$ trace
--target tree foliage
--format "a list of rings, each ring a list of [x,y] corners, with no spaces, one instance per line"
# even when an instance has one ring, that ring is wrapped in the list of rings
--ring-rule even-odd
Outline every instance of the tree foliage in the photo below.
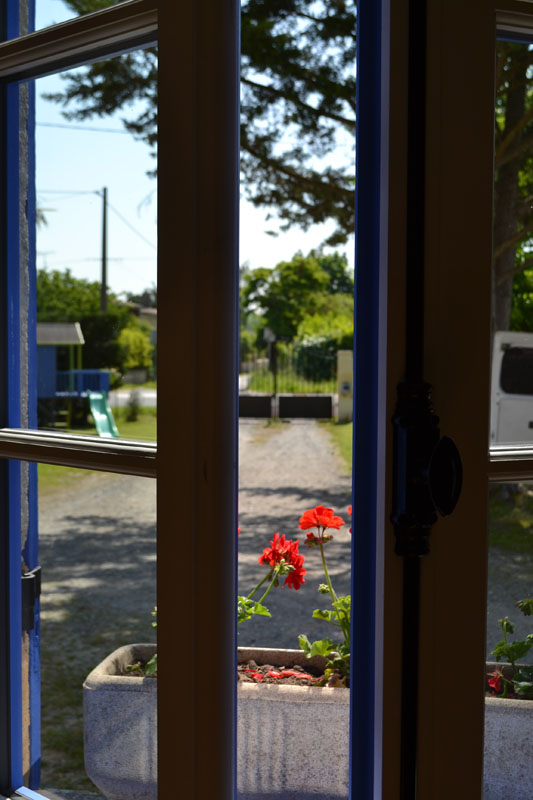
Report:
[[[39,269],[37,273],[37,319],[41,322],[71,322],[80,321],[82,317],[100,313],[100,285],[98,281],[76,278],[68,268],[64,271]],[[113,293],[108,292],[107,297],[108,311],[127,319],[129,312]]]
[[[494,204],[494,235],[493,316],[495,329],[509,329],[511,318],[513,328],[520,323],[522,330],[533,329],[533,319],[528,322],[529,310],[522,290],[529,281],[519,274],[533,265],[533,53],[530,45],[499,41],[497,48],[496,71],[495,177]],[[518,279],[513,289],[515,275]]]
[[[268,327],[278,339],[293,340],[297,334],[299,324],[307,315],[322,315],[332,311],[337,312],[353,306],[353,280],[348,270],[346,258],[338,253],[327,255],[311,251],[306,257],[300,252],[295,254],[291,261],[281,262],[273,269],[258,268],[244,274],[242,282],[241,297],[241,309],[245,319],[247,315],[260,315],[263,320],[263,328]]]
[[[153,346],[150,341],[150,337],[149,330],[146,326],[142,326],[134,317],[120,332],[117,342],[121,352],[120,368],[123,373],[129,370],[148,368],[152,366],[152,360]]]
[[[354,229],[354,163],[351,146],[341,161],[339,144],[355,139],[355,78],[356,0],[243,0],[241,19],[241,164],[244,192],[254,205],[273,209],[283,220],[282,228],[297,225],[305,229],[313,223],[334,220],[335,229],[327,244],[342,244]],[[494,207],[493,312],[494,328],[507,329],[510,323],[514,276],[533,264],[533,49],[525,43],[499,42],[497,46]],[[156,51],[147,50],[95,65],[65,77],[65,90],[51,98],[63,104],[67,118],[80,120],[121,111],[133,100],[145,101],[144,111],[136,118],[124,120],[128,129],[154,147],[156,136]],[[77,14],[112,5],[116,0],[64,0]],[[334,153],[338,161],[325,160]]]
[[[243,0],[241,15],[241,172],[246,195],[254,205],[273,209],[283,221],[283,228],[298,224],[304,230],[314,223],[334,220],[337,227],[326,243],[336,245],[344,242],[354,229],[354,216],[355,52],[356,0]],[[137,100],[143,101],[143,111],[135,118],[124,116],[124,124],[128,130],[154,148],[156,140],[157,52],[152,48],[94,64],[64,76],[64,91],[46,96],[65,107],[64,116],[70,120],[83,120],[122,111]],[[66,5],[80,14],[110,6],[120,0],[65,0]],[[326,156],[340,151],[339,145],[349,150],[340,164],[324,163]]]
[[[83,364],[86,369],[115,368],[122,371],[130,367],[125,367],[125,362],[131,360],[133,352],[143,362],[143,366],[151,366],[152,347],[147,332],[132,315],[129,309],[112,293],[107,294],[107,309],[105,313],[100,311],[100,283],[74,277],[68,268],[63,272],[57,270],[49,271],[42,269],[37,271],[37,319],[41,322],[79,322],[85,341],[83,348]],[[125,341],[120,339],[124,328],[134,328],[139,334]]]

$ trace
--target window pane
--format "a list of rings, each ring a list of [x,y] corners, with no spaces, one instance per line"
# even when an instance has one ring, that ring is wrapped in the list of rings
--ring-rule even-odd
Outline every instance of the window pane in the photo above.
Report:
[[[527,640],[533,633],[533,523],[533,483],[515,483],[511,484],[491,484],[489,492],[489,543],[487,617],[487,695],[485,709],[485,783],[484,800],[495,800],[502,797],[525,798],[530,796],[533,783],[533,765],[526,752],[521,750],[522,742],[528,742],[531,734],[531,711],[533,707],[533,639]]]
[[[533,129],[531,121],[533,106],[533,45],[506,41],[498,43],[496,65],[495,150],[493,285],[493,329],[490,443],[525,443],[533,441],[533,222],[531,199],[533,195]]]
[[[156,642],[156,632],[152,627],[152,612],[156,603],[156,482],[149,479],[70,469],[40,464],[39,470],[39,563],[42,568],[41,616],[42,758],[41,787],[45,789],[97,791],[84,766],[82,686],[89,673],[114,650],[125,645]],[[102,732],[102,739],[111,750],[111,745]]]
[[[306,530],[297,527],[304,512],[321,504],[332,509],[345,523],[324,532],[333,538],[323,545],[329,578],[339,601],[350,595],[351,551],[349,507],[351,500],[351,424],[338,425],[300,419],[239,419],[239,595],[261,601],[272,616],[255,615],[238,625],[239,660],[241,664],[238,699],[238,787],[247,796],[258,796],[257,792],[269,790],[268,797],[280,792],[292,796],[292,792],[340,798],[348,795],[349,690],[341,687],[344,681],[342,658],[332,672],[330,684],[337,686],[334,704],[322,706],[318,715],[312,700],[325,691],[311,684],[324,673],[324,666],[308,660],[299,645],[299,635],[306,635],[311,643],[329,638],[342,653],[346,640],[339,626],[313,616],[314,609],[333,610],[319,547],[306,547],[307,534],[319,534],[316,527]],[[281,667],[290,668],[296,663],[296,674],[289,678],[305,696],[295,713],[295,705],[272,702],[269,683],[277,684],[284,678]],[[295,570],[279,578],[279,583],[262,599],[273,577],[272,567],[287,541],[298,542],[298,550],[285,555]],[[267,742],[274,742],[266,777],[261,753]],[[284,750],[284,769],[271,768],[281,745]],[[320,751],[335,769],[326,769],[320,759]],[[265,688],[261,714],[256,710]],[[318,739],[328,739],[328,745],[321,749]],[[345,459],[338,447],[339,439],[344,446]],[[252,595],[254,588],[262,582],[260,589]]]
[[[114,5],[120,4],[120,0],[35,0],[35,31],[46,27],[92,12],[104,9]]]
[[[36,183],[37,427],[155,441],[157,400],[156,367],[157,340],[156,231],[156,109],[157,57],[154,50],[143,50],[93,65],[35,81],[36,109]]]

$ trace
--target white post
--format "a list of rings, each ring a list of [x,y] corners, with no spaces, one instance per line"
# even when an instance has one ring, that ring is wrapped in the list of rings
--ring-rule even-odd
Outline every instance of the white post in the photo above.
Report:
[[[337,353],[337,380],[338,402],[338,422],[348,422],[352,421],[353,407],[353,351],[349,350],[339,350]]]

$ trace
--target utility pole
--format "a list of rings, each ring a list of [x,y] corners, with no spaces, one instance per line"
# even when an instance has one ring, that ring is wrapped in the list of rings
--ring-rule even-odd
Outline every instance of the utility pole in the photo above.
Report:
[[[103,202],[102,209],[102,239],[101,262],[101,298],[100,307],[102,312],[107,312],[107,187],[103,187],[102,192],[102,198]]]

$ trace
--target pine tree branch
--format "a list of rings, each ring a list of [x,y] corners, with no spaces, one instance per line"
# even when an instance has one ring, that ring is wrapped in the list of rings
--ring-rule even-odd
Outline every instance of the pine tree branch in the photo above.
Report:
[[[282,99],[293,104],[297,107],[302,108],[311,113],[317,117],[325,117],[340,123],[350,130],[355,132],[355,120],[347,118],[337,114],[319,109],[304,102],[295,97],[288,99],[286,93],[270,85],[261,84],[244,77],[241,74],[241,83],[269,94],[279,99]]]

